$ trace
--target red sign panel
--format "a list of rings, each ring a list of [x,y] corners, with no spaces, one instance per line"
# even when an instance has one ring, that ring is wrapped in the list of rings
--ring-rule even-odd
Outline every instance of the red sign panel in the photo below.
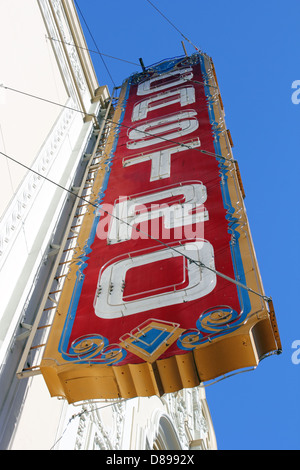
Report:
[[[266,310],[237,176],[229,145],[211,62],[197,54],[191,58],[177,59],[164,62],[142,74],[133,75],[125,84],[118,108],[119,116],[114,143],[108,157],[105,177],[99,190],[99,207],[93,215],[93,221],[81,260],[76,269],[76,281],[73,285],[72,296],[59,339],[58,350],[63,364],[92,364],[115,368],[145,362],[152,363],[193,352],[198,377],[201,381],[201,361],[197,360],[196,352],[237,332],[255,312]],[[243,285],[248,286],[260,295],[252,296]],[[215,376],[214,372],[203,377]],[[230,370],[230,365],[221,370]]]

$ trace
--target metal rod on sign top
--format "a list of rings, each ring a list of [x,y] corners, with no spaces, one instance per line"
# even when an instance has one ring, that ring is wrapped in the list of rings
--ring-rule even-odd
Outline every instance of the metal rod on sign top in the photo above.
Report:
[[[184,41],[181,41],[182,46],[186,56],[187,58],[188,56],[185,46]]]
[[[139,58],[139,61],[141,66],[143,70],[143,72],[146,72],[146,70],[145,66],[143,62],[143,59],[141,58]]]

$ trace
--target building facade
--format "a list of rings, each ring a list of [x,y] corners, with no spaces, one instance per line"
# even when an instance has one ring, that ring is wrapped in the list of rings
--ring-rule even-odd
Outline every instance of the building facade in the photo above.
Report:
[[[95,169],[101,163],[103,144],[109,130],[106,124],[114,103],[105,85],[99,84],[90,58],[73,0],[12,0],[0,6],[1,42],[7,46],[1,50],[2,80],[0,88],[0,156],[1,160],[0,235],[0,280],[1,300],[0,323],[0,449],[216,449],[216,441],[204,391],[201,386],[158,397],[117,400],[88,401],[77,405],[69,405],[63,400],[51,398],[36,365],[40,359],[40,347],[48,330],[66,272],[68,250],[73,248],[70,233],[77,234],[73,222],[83,214],[82,198],[87,197]]]

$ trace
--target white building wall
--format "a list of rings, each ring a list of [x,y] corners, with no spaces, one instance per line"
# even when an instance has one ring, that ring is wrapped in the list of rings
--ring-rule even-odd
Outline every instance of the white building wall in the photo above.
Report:
[[[47,37],[48,33],[42,18],[38,2],[34,0],[23,2],[16,0],[0,2],[0,15],[1,21],[0,36],[1,44],[6,46],[0,49],[1,71],[1,85],[27,93],[37,95],[62,104],[66,104],[69,97],[69,94],[60,71],[51,42]],[[2,88],[1,93],[1,150],[28,165],[32,164],[49,133],[50,129],[55,123],[63,108]],[[0,212],[1,216],[28,171],[1,156]]]
[[[40,298],[54,260],[49,255],[51,244],[63,237],[60,216],[70,213],[73,204],[68,194],[50,181],[70,190],[75,181],[79,180],[84,169],[84,154],[90,153],[95,141],[95,121],[90,115],[98,115],[108,96],[107,87],[100,88],[88,52],[65,43],[86,46],[74,5],[72,0],[5,0],[0,3],[0,40],[5,46],[0,49],[1,74],[0,87],[0,350],[0,449],[141,449],[171,446],[182,448],[215,448],[216,443],[203,389],[198,388],[163,397],[142,398],[117,402],[86,403],[82,406],[70,406],[65,402],[50,397],[42,376],[19,380],[15,375],[26,341],[26,336],[38,310]],[[53,42],[50,37],[60,39]]]

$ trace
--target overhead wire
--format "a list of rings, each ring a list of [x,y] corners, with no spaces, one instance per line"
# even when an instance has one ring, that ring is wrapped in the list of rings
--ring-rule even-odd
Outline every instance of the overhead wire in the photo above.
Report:
[[[271,298],[257,292],[247,286],[236,280],[206,265],[200,261],[199,262],[182,253],[175,248],[152,236],[148,233],[140,229],[136,228],[136,232],[137,231],[151,239],[179,254],[187,259],[190,263],[194,263],[200,267],[207,269],[213,272],[218,276],[223,278],[228,281],[254,294],[259,296],[268,302]],[[67,188],[54,181],[42,174],[15,159],[4,152],[0,151],[0,155],[1,154],[10,160],[30,171],[43,178],[47,181],[55,185],[61,189],[69,193],[78,198],[97,209],[98,211],[102,211],[104,215],[108,215],[114,218],[120,222],[131,227],[130,223],[109,212],[105,209],[101,209],[98,205],[93,203],[84,197],[79,195]]]
[[[93,206],[99,210],[99,206],[92,203],[81,196],[79,196],[72,191],[55,182],[47,177],[34,170],[26,165],[3,152],[0,152],[2,155],[41,177],[64,190],[81,199],[85,202]],[[201,262],[199,262],[199,266],[207,269],[213,272],[218,276],[223,278],[252,293],[258,295],[267,301],[271,300],[270,298],[257,292],[238,281],[227,276],[220,272],[205,265]],[[44,98],[39,97],[35,95],[8,87],[0,83],[0,87],[12,91],[16,92],[56,105],[87,115],[95,117],[95,115],[87,113],[71,107],[66,106]],[[138,131],[153,137],[158,137],[162,140],[191,149],[189,145],[171,140],[145,131]],[[216,158],[220,158],[226,160],[232,161],[234,160],[208,151],[195,148],[194,150]],[[153,237],[149,234],[139,229],[138,231],[148,237],[169,248],[169,246],[160,240]],[[114,121],[110,119],[106,119],[106,121],[114,125],[124,127],[128,129],[137,129],[131,126],[127,126]],[[130,224],[114,215],[104,211],[106,213],[121,222],[130,226]],[[192,263],[198,264],[198,262],[180,252],[178,252]],[[171,247],[173,251],[178,251],[173,247]]]
[[[140,64],[124,59],[117,57],[101,52],[100,53],[97,51],[77,45],[73,43],[68,42],[49,36],[44,36],[48,39],[68,45],[73,46],[79,49],[85,50],[89,52],[105,56],[131,65],[140,66]],[[189,81],[190,83],[194,83],[204,85],[210,88],[217,89],[218,91],[218,87],[213,85],[198,81],[194,80],[184,79],[183,77],[183,81]]]
[[[100,51],[93,35],[82,12],[76,0],[74,0],[74,2],[80,14],[81,15],[87,29],[98,52],[109,76],[114,86],[116,86],[116,85],[112,76],[106,64]]]
[[[132,126],[130,126],[123,124],[117,123],[110,119],[107,119],[107,122],[111,122],[110,123],[120,127],[124,127],[130,130],[134,130],[148,136],[158,138],[163,141],[174,144],[179,146],[184,147],[190,150],[195,150],[195,151],[206,155],[211,156],[232,162],[233,162],[233,159],[231,158],[226,157],[220,154],[219,154],[198,148],[194,148],[185,143],[178,142],[171,139],[170,139],[150,133],[144,130],[143,131],[136,128]]]
[[[80,8],[77,1],[73,0],[79,12],[90,35],[99,55],[114,86],[116,85],[112,76],[103,58],[103,55],[119,60],[122,60],[133,65],[140,65],[135,63],[125,60],[110,56],[106,54],[101,53],[99,49],[95,39],[90,29],[81,9]],[[183,34],[181,30],[172,22],[170,20],[164,13],[149,0],[146,0],[171,26],[198,52],[205,53],[194,44],[192,42],[187,36]],[[90,52],[96,52],[95,50]],[[79,45],[75,47],[80,47]],[[55,38],[50,38],[53,39]]]
[[[95,117],[95,115],[90,113],[88,113],[79,109],[75,108],[65,105],[61,104],[49,99],[40,97],[31,93],[20,90],[10,87],[7,86],[2,83],[1,85],[0,83],[0,87],[10,91],[12,91],[26,96],[40,100],[57,106],[77,112],[78,112],[87,116]]]
[[[103,406],[88,410],[84,409],[81,411],[72,415],[69,419],[63,431],[60,436],[54,443],[50,449],[52,451],[55,447],[63,437],[69,426],[73,420],[85,414],[88,414],[106,408],[116,405],[120,405],[119,404],[124,402],[128,402],[134,398],[126,398],[116,401],[114,401]]]
[[[169,245],[161,240],[138,228],[136,228],[136,232],[137,231],[167,248],[168,248],[184,257],[191,263],[198,265],[199,267],[207,269],[214,273],[218,276],[223,278],[228,281],[254,294],[259,296],[265,300],[270,302],[271,298],[264,295],[260,293],[255,291],[242,283],[206,265],[200,261],[199,262],[179,251],[175,248]],[[131,227],[130,223],[113,214],[109,212],[105,209],[101,209],[98,204],[93,203],[84,197],[79,195],[71,190],[63,186],[37,171],[21,162],[15,159],[4,152],[0,151],[0,154],[31,172],[51,183],[79,199],[92,206],[105,215],[109,215],[120,222],[126,225]]]
[[[92,203],[81,196],[79,196],[72,191],[57,183],[33,169],[3,152],[0,152],[2,155],[18,164],[48,181],[73,195],[81,199],[85,202],[93,206],[99,210],[99,206]],[[200,267],[205,268],[212,271],[219,276],[254,294],[258,295],[267,301],[271,300],[270,298],[257,292],[236,280],[232,279],[220,272],[208,267],[201,262],[198,263]],[[52,104],[57,105],[85,114],[90,115],[94,117],[95,116],[84,112],[40,97],[8,87],[0,83],[0,86],[6,89],[24,94],[31,97],[45,101]],[[153,237],[149,234],[139,229],[138,231],[148,237],[169,248],[169,246],[160,240]],[[233,161],[225,157],[208,151],[202,150],[202,153],[227,160]],[[189,149],[192,149],[188,145],[160,137],[163,140],[183,146]],[[104,211],[109,215],[116,218],[118,221],[128,225],[130,224],[114,215]],[[196,261],[186,255],[182,255],[192,263],[198,264]],[[121,124],[117,123],[110,119],[106,121],[117,126],[122,126]],[[139,131],[154,137],[158,137],[154,134],[148,133],[144,131]],[[133,127],[123,125],[124,127],[133,129]],[[172,251],[177,251],[173,246]],[[200,149],[194,148],[195,151]]]
[[[140,64],[123,59],[110,55],[87,48],[82,46],[76,45],[76,44],[64,41],[61,40],[50,36],[46,36],[47,39],[58,42],[68,45],[73,46],[79,49],[85,50],[93,53],[98,54],[101,56],[106,56],[106,57],[121,61],[129,64],[139,66]]]
[[[184,39],[188,42],[199,52],[204,53],[199,48],[192,43],[190,39],[189,39],[178,29],[174,23],[170,21],[168,17],[159,10],[150,0],[145,0],[166,20]]]
[[[10,167],[8,161],[6,161],[8,174],[9,176],[9,180],[11,189],[14,194],[15,189],[14,188],[13,180]],[[6,152],[6,147],[4,139],[4,135],[2,130],[2,126],[0,122],[0,134],[1,138],[3,147],[5,152]]]
[[[86,116],[90,116],[94,118],[96,117],[94,114],[88,113],[72,107],[58,103],[54,101],[40,97],[36,95],[9,87],[3,84],[0,84],[0,88],[1,87],[7,90],[22,94],[26,96],[34,98],[55,105],[80,113]],[[134,126],[130,126],[116,122],[111,119],[107,118],[106,121],[110,123],[120,127],[124,127],[130,130],[134,130],[150,137],[155,137],[160,139],[163,141],[182,146],[188,149],[193,149],[188,144],[178,142],[171,139],[165,138],[167,137],[158,136],[149,132],[140,130]],[[224,160],[233,161],[233,159],[223,156],[223,155],[212,152],[198,148],[195,148],[194,150],[200,153]]]

